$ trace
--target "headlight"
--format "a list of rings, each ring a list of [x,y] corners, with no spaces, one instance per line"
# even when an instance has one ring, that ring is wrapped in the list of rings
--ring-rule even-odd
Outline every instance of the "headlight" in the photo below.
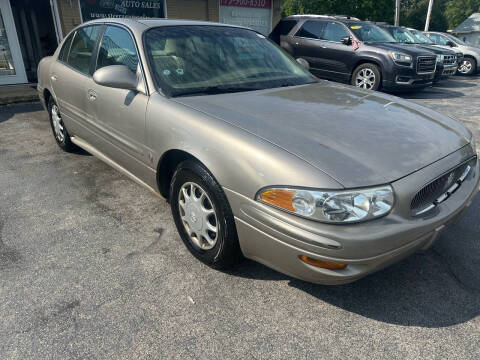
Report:
[[[443,63],[444,59],[444,55],[437,55],[437,62],[439,63]]]
[[[388,185],[373,188],[335,191],[325,190],[313,190],[275,187],[263,189],[256,196],[257,200],[294,214],[314,220],[330,223],[344,223],[361,222],[384,216],[389,213],[392,208],[394,201],[394,195],[392,187]]]
[[[412,57],[409,55],[401,53],[395,52],[391,52],[389,53],[390,57],[395,61],[393,62],[399,63],[403,65],[410,65],[412,61]]]

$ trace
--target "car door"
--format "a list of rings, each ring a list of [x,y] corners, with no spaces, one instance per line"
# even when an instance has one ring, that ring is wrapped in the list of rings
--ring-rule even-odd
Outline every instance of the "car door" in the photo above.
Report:
[[[50,79],[53,91],[61,113],[62,119],[71,135],[77,134],[83,137],[88,137],[88,115],[86,109],[86,103],[85,88],[86,82],[91,76],[93,55],[102,25],[94,25],[80,28],[69,36],[64,43],[57,60],[51,68]]]
[[[324,67],[326,54],[323,50],[324,45],[321,40],[326,22],[318,20],[309,20],[304,22],[293,38],[293,56],[296,58],[302,58],[308,61],[310,65],[310,71],[317,76],[329,77],[330,73],[329,70]]]
[[[351,73],[355,58],[354,49],[351,43],[347,44],[342,42],[342,39],[347,38],[351,38],[351,34],[343,24],[332,21],[326,22],[320,43],[321,47],[318,51],[322,60],[321,66],[330,73],[334,77],[339,79],[348,81]]]
[[[126,65],[132,72],[137,73],[142,91],[130,90],[107,87],[96,84],[91,77],[86,82],[87,111],[91,117],[97,137],[97,143],[92,145],[97,146],[100,151],[125,168],[135,173],[140,173],[145,170],[144,165],[149,163],[148,151],[145,145],[145,116],[148,99],[146,87],[135,41],[130,31],[119,25],[107,25],[99,44],[95,70],[112,65]]]

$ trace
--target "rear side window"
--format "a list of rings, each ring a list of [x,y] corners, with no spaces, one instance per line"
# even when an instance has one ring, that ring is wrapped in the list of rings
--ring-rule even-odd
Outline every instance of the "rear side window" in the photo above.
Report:
[[[437,34],[430,34],[429,36],[431,40],[433,40],[436,44],[443,45],[447,45],[448,40],[447,38]]]
[[[326,24],[322,38],[322,39],[335,42],[341,42],[341,39],[350,36],[350,33],[346,30],[344,26],[338,23],[332,22],[330,22]]]
[[[139,62],[135,44],[129,32],[122,28],[114,26],[108,26],[103,36],[99,50],[97,61],[97,69],[107,66],[114,65],[124,65],[130,68],[134,72],[136,72],[138,63]]]
[[[71,34],[65,41],[60,51],[58,59],[64,62],[66,62],[69,52],[73,37],[74,34]]]
[[[322,39],[322,36],[325,25],[325,22],[317,21],[307,21],[302,25],[301,29],[297,32],[296,36],[315,39]]]
[[[281,20],[276,26],[269,36],[270,39],[277,43],[281,42],[280,41],[280,36],[283,35],[287,35],[296,25],[298,21],[296,20]]]
[[[97,25],[93,26],[88,26],[77,30],[74,35],[66,63],[75,69],[85,74],[90,74],[90,68],[92,61],[92,56],[101,26]]]

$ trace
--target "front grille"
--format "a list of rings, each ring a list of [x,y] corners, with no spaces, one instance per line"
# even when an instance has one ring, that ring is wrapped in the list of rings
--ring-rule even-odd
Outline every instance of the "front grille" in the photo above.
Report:
[[[444,64],[447,65],[453,65],[455,64],[457,60],[455,55],[445,55],[444,58]]]
[[[416,194],[411,202],[411,212],[414,217],[425,213],[437,206],[440,203],[444,201],[457,190],[465,179],[473,169],[476,162],[476,156],[446,173],[425,186]]]
[[[417,73],[420,74],[431,73],[435,71],[436,65],[436,57],[434,56],[421,56],[417,58]]]

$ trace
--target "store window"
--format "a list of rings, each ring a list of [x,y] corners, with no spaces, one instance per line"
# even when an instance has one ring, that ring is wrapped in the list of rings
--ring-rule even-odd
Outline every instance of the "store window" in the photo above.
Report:
[[[272,0],[220,0],[219,16],[220,22],[235,25],[247,27],[255,30],[265,35],[269,34],[271,30],[272,20]]]

